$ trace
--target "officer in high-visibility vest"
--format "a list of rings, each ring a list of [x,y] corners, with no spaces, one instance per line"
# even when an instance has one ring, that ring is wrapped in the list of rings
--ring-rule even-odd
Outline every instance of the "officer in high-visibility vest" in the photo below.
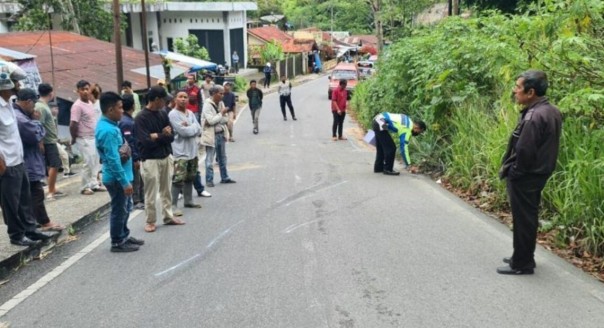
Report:
[[[375,116],[372,124],[372,128],[375,133],[377,153],[374,168],[374,173],[382,173],[386,175],[399,175],[400,173],[393,170],[396,148],[395,143],[388,132],[397,133],[400,143],[400,151],[405,168],[415,174],[416,168],[412,167],[407,146],[410,140],[411,136],[417,136],[426,131],[426,124],[420,120],[413,122],[407,115],[387,112],[383,112]]]

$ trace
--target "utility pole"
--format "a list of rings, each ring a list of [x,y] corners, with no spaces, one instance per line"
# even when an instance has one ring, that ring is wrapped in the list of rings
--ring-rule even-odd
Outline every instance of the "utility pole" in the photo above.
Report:
[[[114,30],[114,34],[113,39],[115,46],[116,65],[117,77],[117,91],[121,90],[121,86],[123,81],[123,67],[122,54],[121,35],[120,20],[121,12],[120,7],[119,0],[113,0],[113,12]]]
[[[452,11],[453,15],[458,15],[460,14],[459,7],[459,0],[452,0]]]
[[[142,9],[141,18],[141,30],[143,46],[145,57],[146,74],[147,82],[147,89],[151,88],[150,72],[149,61],[149,56],[148,45],[147,34],[146,17],[146,13],[145,0],[141,0]]]

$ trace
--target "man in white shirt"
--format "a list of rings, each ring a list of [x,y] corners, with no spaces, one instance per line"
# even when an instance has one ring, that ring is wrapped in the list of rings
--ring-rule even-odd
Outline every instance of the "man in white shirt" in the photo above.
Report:
[[[287,80],[287,78],[284,74],[281,78],[281,82],[278,87],[278,93],[280,97],[280,105],[283,116],[284,121],[287,121],[287,117],[285,109],[286,103],[288,107],[293,120],[297,120],[292,103],[291,98],[291,94],[292,86],[291,82]]]

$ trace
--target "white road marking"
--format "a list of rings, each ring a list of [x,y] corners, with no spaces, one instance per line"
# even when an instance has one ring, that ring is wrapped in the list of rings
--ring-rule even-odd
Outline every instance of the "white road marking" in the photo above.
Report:
[[[283,230],[283,233],[287,233],[288,234],[299,228],[300,228],[317,222],[321,220],[315,220],[311,221],[299,224],[295,224],[290,226]]]
[[[43,287],[48,283],[63,273],[83,257],[90,253],[109,238],[109,232],[105,232],[94,241],[78,252],[66,260],[60,265],[42,277],[36,282],[0,306],[0,318]],[[134,210],[131,214],[129,221],[141,214],[142,210]]]

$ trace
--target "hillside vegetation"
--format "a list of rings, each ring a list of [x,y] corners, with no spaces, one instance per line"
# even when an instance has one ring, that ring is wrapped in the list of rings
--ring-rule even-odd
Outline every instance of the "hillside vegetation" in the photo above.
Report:
[[[506,209],[507,201],[504,183],[499,180],[497,175],[508,138],[516,123],[520,109],[512,102],[511,93],[518,73],[532,68],[546,71],[550,81],[549,98],[564,114],[563,135],[557,169],[544,192],[542,220],[542,230],[550,233],[555,243],[571,245],[582,251],[602,256],[604,252],[604,79],[604,2],[599,0],[542,0],[542,7],[532,6],[527,14],[511,16],[490,12],[469,19],[451,18],[438,25],[414,31],[411,36],[398,41],[381,56],[378,75],[358,87],[351,102],[360,121],[368,128],[374,114],[384,110],[407,113],[428,123],[430,131],[412,144],[412,158],[427,171],[438,171],[454,186],[479,199],[483,207],[496,211]]]

